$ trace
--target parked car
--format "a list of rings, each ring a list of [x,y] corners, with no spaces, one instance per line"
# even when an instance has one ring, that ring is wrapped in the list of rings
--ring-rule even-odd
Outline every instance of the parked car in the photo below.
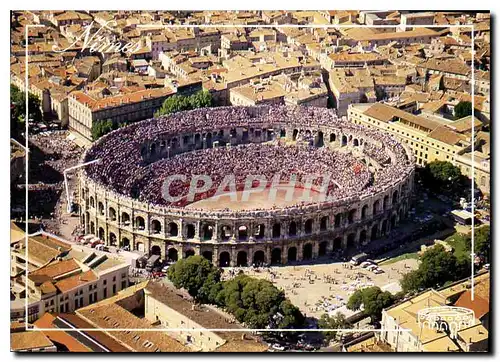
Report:
[[[285,350],[285,347],[280,345],[276,343],[272,345],[272,348],[276,350],[283,351]]]
[[[371,265],[372,265],[370,262],[366,261],[364,263],[363,261],[360,265],[361,268],[366,268]]]

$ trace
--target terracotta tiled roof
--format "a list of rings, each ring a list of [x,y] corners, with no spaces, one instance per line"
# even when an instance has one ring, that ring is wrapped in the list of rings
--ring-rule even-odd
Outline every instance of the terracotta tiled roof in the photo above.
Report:
[[[33,272],[29,275],[38,276],[43,275],[51,278],[55,278],[61,275],[80,269],[80,267],[75,260],[71,259],[69,260],[61,261],[57,261],[52,263]]]
[[[55,286],[63,293],[73,289],[81,285],[83,285],[89,282],[97,281],[98,279],[96,274],[92,270],[88,270],[88,271],[71,276],[63,279],[55,283]]]

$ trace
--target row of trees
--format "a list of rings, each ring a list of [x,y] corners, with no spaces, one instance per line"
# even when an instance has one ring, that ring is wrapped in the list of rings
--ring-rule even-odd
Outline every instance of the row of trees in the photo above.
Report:
[[[221,281],[221,270],[212,265],[207,259],[201,256],[193,256],[179,260],[168,269],[168,276],[176,288],[184,288],[197,302],[202,303],[214,304],[234,315],[237,320],[250,328],[290,328],[299,327],[304,324],[305,319],[300,310],[285,297],[284,292],[278,289],[269,281],[251,277],[241,274],[228,281]]]
[[[113,122],[113,121],[109,119],[107,120],[93,122],[92,126],[91,131],[92,140],[94,141],[98,139],[104,135],[112,131],[127,125],[124,123]]]
[[[155,114],[156,117],[163,115],[169,115],[173,113],[205,107],[212,107],[214,104],[211,94],[207,91],[200,91],[190,96],[178,95],[174,95],[166,99],[163,103],[161,107]]]
[[[11,84],[10,87],[11,109],[11,135],[13,138],[17,138],[25,131],[26,103],[26,93],[22,91],[15,85]],[[33,119],[34,122],[40,122],[44,119],[40,108],[41,104],[40,99],[35,95],[31,93],[28,93],[28,119]]]

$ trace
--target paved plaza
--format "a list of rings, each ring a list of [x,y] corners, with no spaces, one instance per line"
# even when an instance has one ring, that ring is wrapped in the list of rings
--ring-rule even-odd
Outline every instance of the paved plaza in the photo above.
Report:
[[[342,262],[322,264],[256,268],[226,268],[224,274],[224,278],[230,278],[233,270],[235,276],[242,270],[245,274],[260,278],[264,278],[271,281],[279,288],[283,289],[290,301],[309,317],[320,318],[322,314],[327,313],[335,314],[339,308],[344,313],[346,312],[344,307],[350,296],[358,289],[371,286],[377,286],[384,290],[384,287],[393,293],[398,286],[398,282],[405,273],[417,269],[419,262],[415,259],[407,259],[380,266],[384,273],[377,274],[357,266],[353,266],[349,263]]]

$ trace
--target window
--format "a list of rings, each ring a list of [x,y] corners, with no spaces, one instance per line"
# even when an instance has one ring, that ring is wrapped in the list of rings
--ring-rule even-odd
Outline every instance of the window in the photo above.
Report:
[[[113,294],[117,293],[116,292],[116,284],[113,284],[112,291],[113,289]]]

